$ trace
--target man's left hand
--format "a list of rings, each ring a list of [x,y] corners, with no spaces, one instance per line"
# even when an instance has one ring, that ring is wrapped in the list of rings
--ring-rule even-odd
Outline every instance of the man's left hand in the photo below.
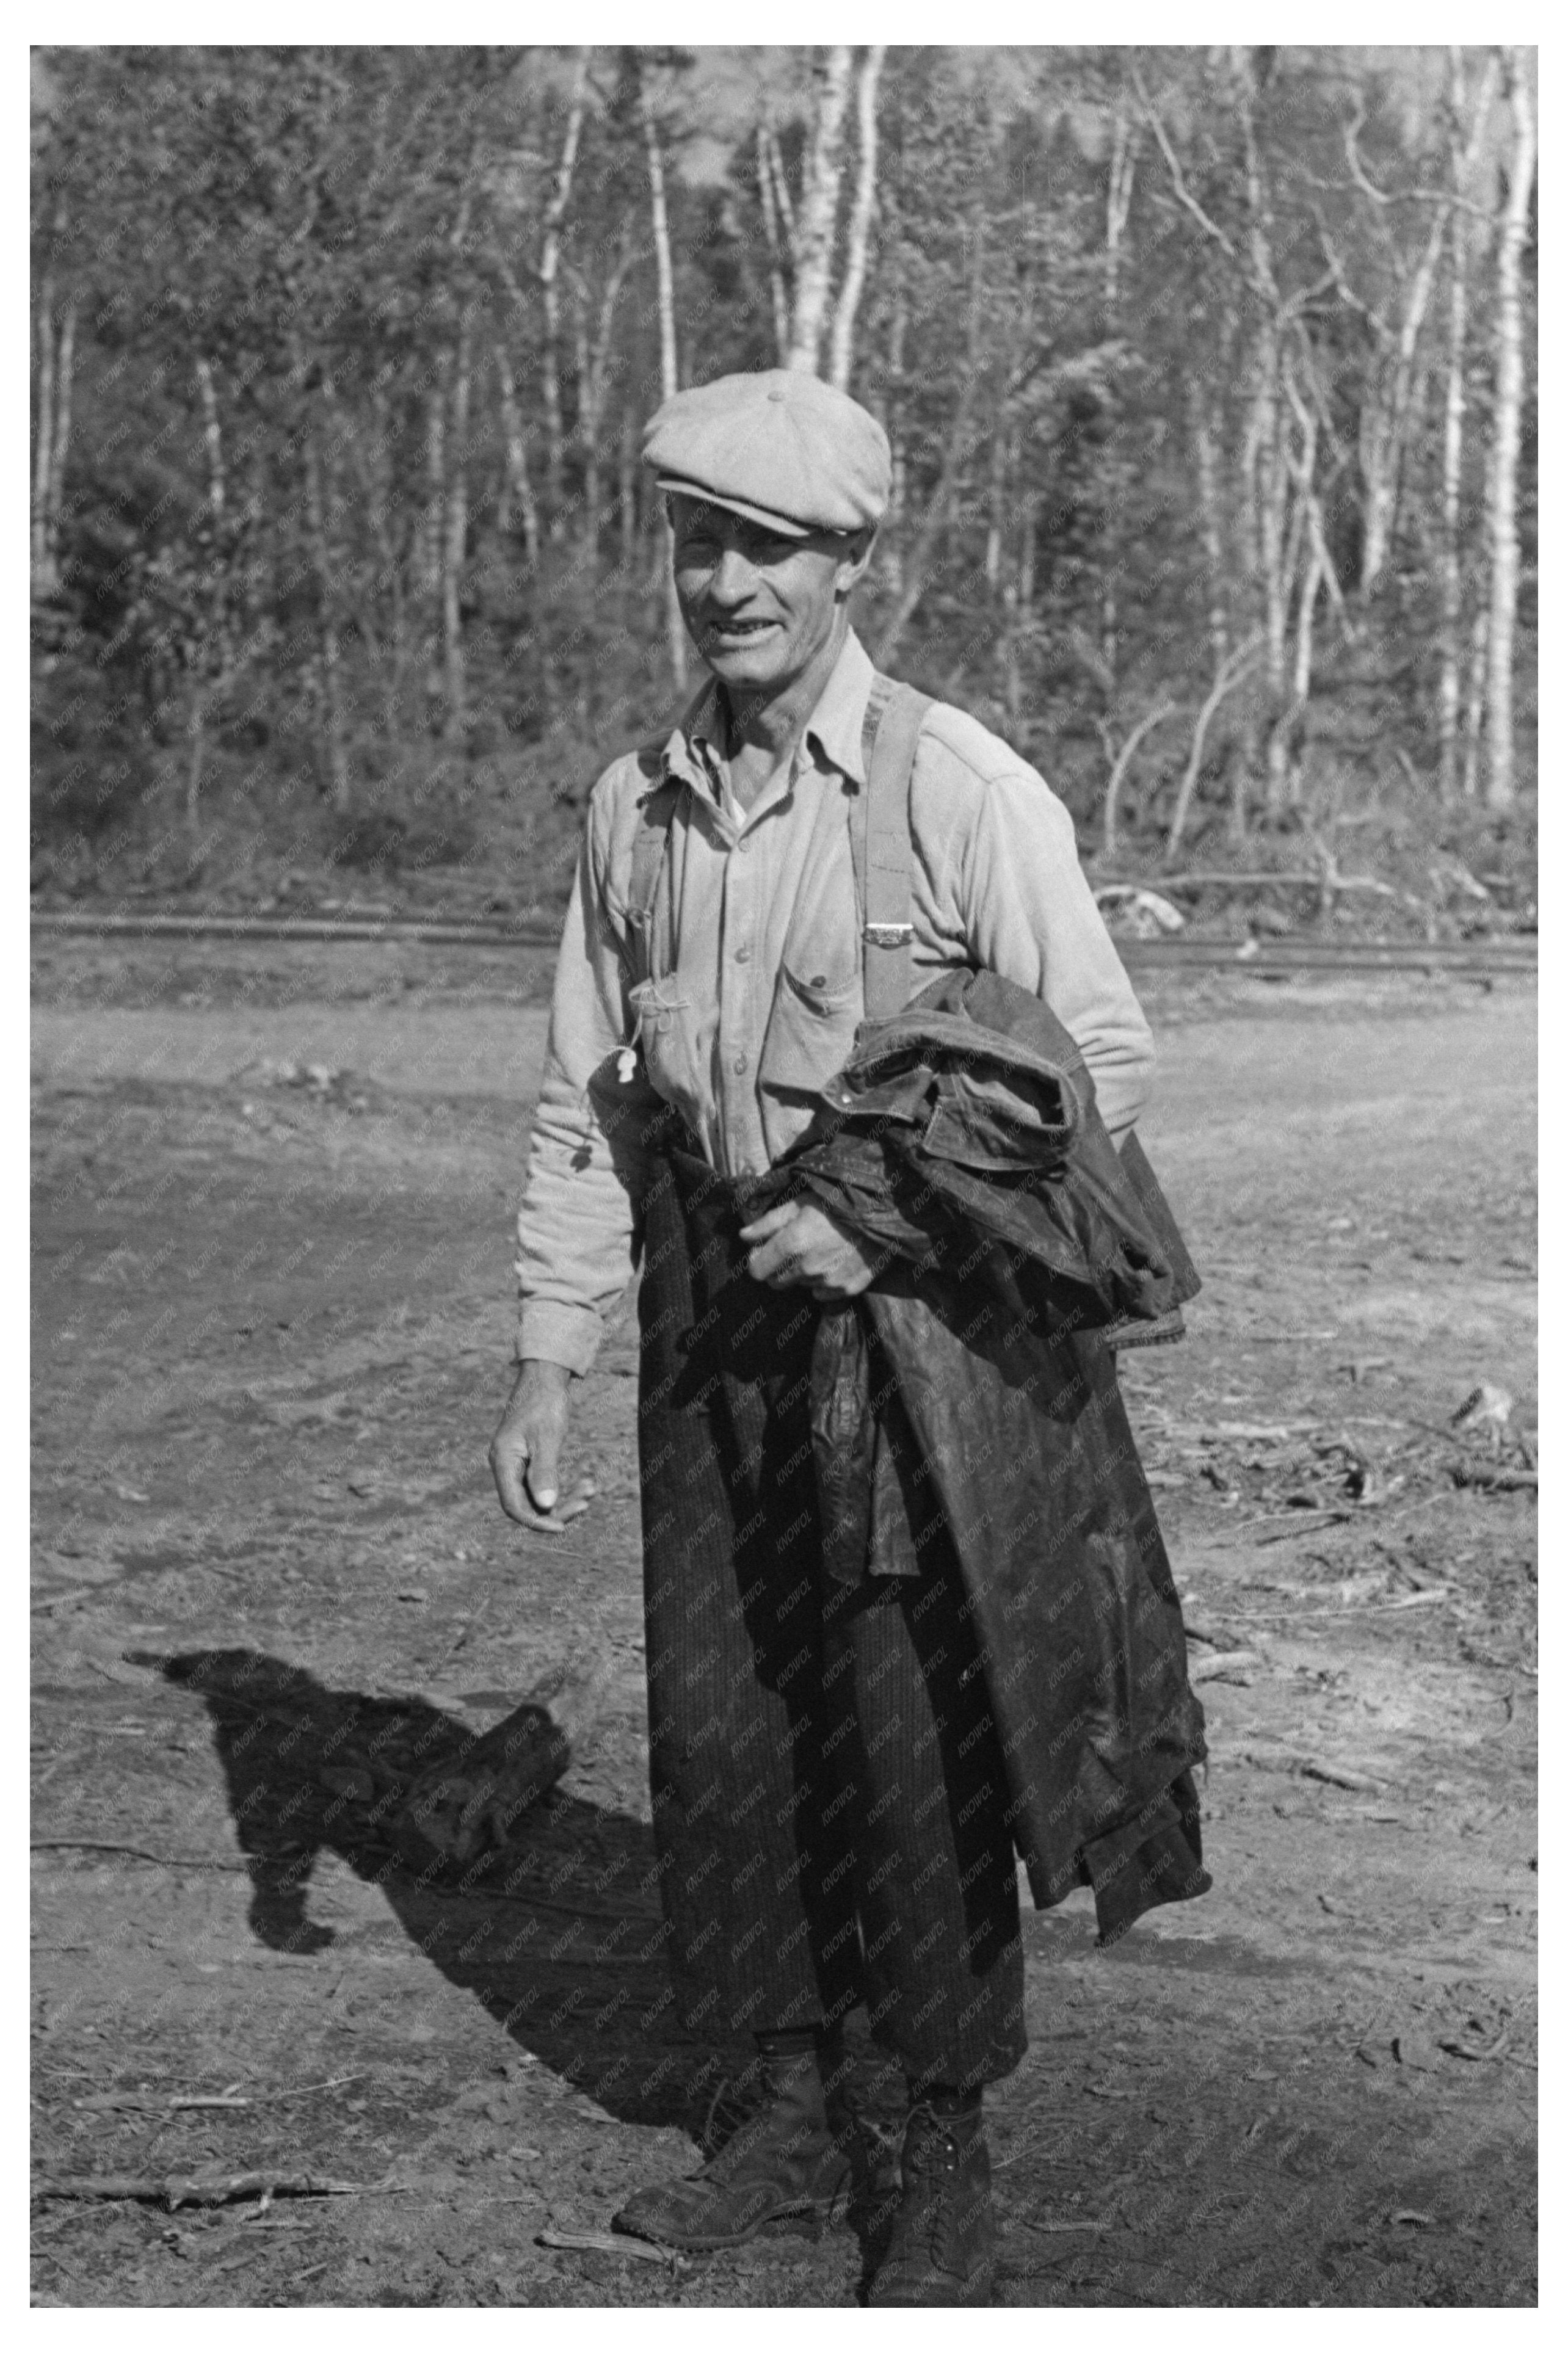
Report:
[[[775,1288],[807,1286],[820,1301],[841,1300],[855,1296],[869,1287],[884,1261],[863,1248],[814,1204],[795,1199],[770,1209],[741,1229],[741,1240],[751,1246],[747,1264],[753,1277]]]

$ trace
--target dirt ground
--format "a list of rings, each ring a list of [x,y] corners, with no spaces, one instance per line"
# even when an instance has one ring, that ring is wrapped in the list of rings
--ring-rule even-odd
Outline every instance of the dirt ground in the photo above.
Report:
[[[689,2166],[722,2054],[682,2039],[652,1938],[629,1326],[578,1397],[577,1458],[599,1480],[591,1511],[559,1538],[511,1529],[494,1505],[482,1455],[509,1378],[511,1216],[543,1037],[544,964],[406,949],[92,947],[41,951],[35,1017],[34,2137],[37,2183],[260,2173],[349,2184],[342,2192],[199,2204],[37,2195],[34,2300],[48,2306],[850,2305],[863,2278],[855,2234],[779,2225],[737,2254],[680,2263],[542,2244],[541,2234],[599,2232],[632,2185]],[[1124,1381],[1177,1566],[1213,1753],[1204,1794],[1211,1895],[1149,1916],[1110,1954],[1097,1953],[1088,1895],[1028,1920],[1030,2056],[991,2104],[1003,2243],[998,2300],[1018,2306],[1520,2306],[1534,2300],[1534,990],[1525,984],[1217,977],[1150,990],[1162,1066],[1145,1138],[1207,1280],[1183,1345],[1125,1357]],[[443,1890],[396,1860],[356,1757],[485,1725],[535,1692],[553,1694],[576,1750],[561,1788],[526,1818],[505,1892]],[[1513,1401],[1461,1427],[1450,1419],[1482,1381]]]

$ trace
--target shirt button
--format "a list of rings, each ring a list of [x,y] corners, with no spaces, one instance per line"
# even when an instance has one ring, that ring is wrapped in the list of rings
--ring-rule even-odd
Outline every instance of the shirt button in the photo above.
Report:
[[[743,1053],[736,1056],[734,1060],[733,1068],[737,1074],[746,1072],[748,1065],[747,1057]]]
[[[736,950],[736,961],[739,963],[745,963],[750,960],[752,951],[749,945],[742,945]]]

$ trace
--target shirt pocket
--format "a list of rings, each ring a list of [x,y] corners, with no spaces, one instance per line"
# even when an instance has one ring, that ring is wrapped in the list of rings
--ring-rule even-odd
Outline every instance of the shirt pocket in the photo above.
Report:
[[[630,1001],[637,1019],[639,1041],[649,1081],[663,1099],[679,1108],[697,1133],[703,1133],[708,1090],[701,1031],[694,993],[677,972],[660,979],[642,982],[630,991]]]
[[[817,973],[805,978],[788,964],[781,964],[759,1066],[759,1083],[766,1092],[787,1096],[819,1092],[848,1061],[863,1012],[863,985],[858,966],[840,976]]]

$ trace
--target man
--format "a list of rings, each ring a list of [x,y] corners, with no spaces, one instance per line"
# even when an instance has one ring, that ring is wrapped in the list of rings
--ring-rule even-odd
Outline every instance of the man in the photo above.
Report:
[[[950,1544],[892,1395],[880,1399],[884,1534],[850,1583],[825,1575],[809,1417],[814,1327],[878,1280],[879,1257],[803,1198],[748,1208],[750,1193],[810,1128],[823,1089],[847,1063],[863,1014],[862,923],[851,838],[875,675],[848,618],[889,493],[888,442],[863,407],[810,376],[773,370],[679,393],[651,421],[644,452],[669,502],[681,614],[712,678],[668,739],[615,762],[596,785],[563,942],[520,1234],[520,1370],[490,1455],[503,1508],[524,1522],[556,1503],[570,1384],[588,1373],[606,1316],[643,1254],[640,1416],[654,1819],[673,1966],[688,2024],[719,2037],[755,2034],[766,2086],[763,2106],[694,2178],[639,2192],[616,2222],[678,2248],[731,2246],[780,2213],[832,2211],[849,2174],[853,2138],[841,2027],[857,2002],[909,2079],[900,2193],[872,2303],[936,2306],[987,2300],[994,2244],[980,2094],[1022,2055],[1022,1970],[1007,1772]],[[1112,1137],[1126,1134],[1147,1095],[1150,1036],[1078,866],[1071,818],[1034,771],[968,715],[939,704],[926,714],[908,785],[914,985],[958,966],[998,974],[1043,999],[1077,1045]],[[677,1141],[649,1156],[619,1100],[668,1106]]]

